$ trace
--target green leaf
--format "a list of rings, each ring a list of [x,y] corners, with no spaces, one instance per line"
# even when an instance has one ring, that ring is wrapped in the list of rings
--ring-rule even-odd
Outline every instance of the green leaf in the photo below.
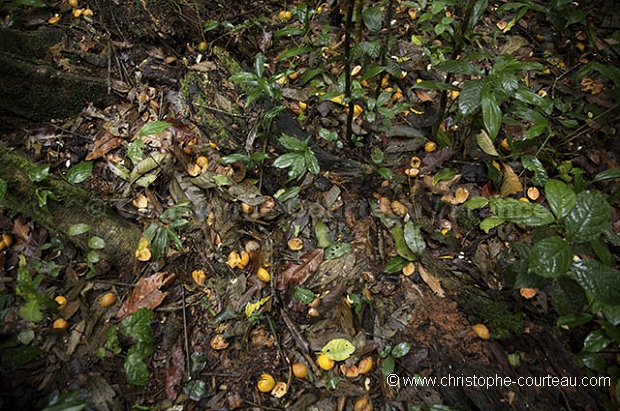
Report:
[[[87,232],[92,228],[88,225],[83,223],[78,223],[70,226],[67,232],[68,235],[73,236],[79,235]]]
[[[400,358],[408,354],[410,350],[411,346],[411,344],[406,342],[402,342],[398,344],[392,349],[391,353],[394,358]]]
[[[0,178],[0,201],[1,201],[5,198],[7,190],[7,183],[4,179]]]
[[[608,346],[612,341],[610,337],[606,335],[604,331],[600,329],[594,331],[587,335],[584,341],[582,352],[596,353],[602,350]]]
[[[613,180],[620,179],[620,169],[609,169],[604,171],[597,174],[593,180],[593,183],[600,182],[600,181]]]
[[[473,197],[466,201],[463,205],[467,210],[474,210],[479,209],[485,207],[488,203],[488,199],[484,197],[478,196],[474,197]]]
[[[611,212],[610,207],[605,198],[599,191],[584,191],[577,194],[574,207],[569,211],[564,220],[564,228],[566,229],[567,237],[571,240],[578,243],[588,242],[595,239],[607,229],[610,227],[610,222]]]
[[[534,244],[530,253],[529,266],[532,271],[541,276],[555,278],[565,273],[570,267],[572,261],[573,253],[568,243],[562,238],[558,236],[550,236]]]
[[[374,164],[378,165],[382,163],[384,158],[384,154],[382,150],[378,147],[375,147],[372,152],[371,155],[371,160]]]
[[[395,257],[390,258],[386,263],[383,271],[386,273],[395,273],[401,271],[405,266],[409,264],[409,261],[399,256],[395,256]]]
[[[489,217],[487,217],[487,218],[480,222],[479,226],[484,232],[488,234],[490,230],[506,222],[505,220],[499,217],[493,216]]]
[[[210,31],[217,28],[220,24],[218,21],[214,20],[209,20],[203,23],[203,30],[206,32]]]
[[[398,224],[390,229],[390,233],[393,237],[397,253],[402,257],[410,261],[414,261],[417,260],[417,257],[407,245],[404,236],[404,231],[402,227]]]
[[[537,106],[544,105],[545,101],[542,97],[528,89],[522,86],[515,91],[514,96],[517,100],[530,104]]]
[[[208,387],[205,381],[199,380],[192,380],[186,383],[183,390],[186,395],[193,401],[197,402],[201,400],[207,396],[208,392]]]
[[[40,182],[44,180],[49,174],[49,172],[51,165],[49,164],[43,164],[45,165],[40,165],[35,167],[29,171],[28,176],[29,180],[33,182]]]
[[[459,91],[459,88],[450,84],[446,83],[426,80],[424,80],[414,84],[412,87],[414,89],[419,89],[436,90],[440,91],[447,90],[452,90]]]
[[[145,145],[144,141],[140,139],[136,139],[128,145],[128,149],[127,154],[128,157],[134,165],[138,164],[144,156],[144,151]]]
[[[591,321],[593,317],[589,314],[585,313],[573,313],[565,315],[558,318],[556,325],[559,327],[568,327],[575,328],[587,323]]]
[[[375,65],[365,69],[361,77],[360,76],[360,81],[362,81],[371,78],[380,74],[385,70],[385,67],[380,65]]]
[[[620,272],[595,260],[583,260],[573,262],[572,267],[573,275],[575,279],[585,290],[593,295],[596,299],[605,304],[612,305],[620,305]]]
[[[524,202],[513,198],[501,199],[495,198],[490,200],[491,209],[496,216],[506,221],[518,224],[537,226],[554,223],[555,219],[552,213],[544,207],[538,204]]]
[[[133,314],[124,319],[119,326],[119,331],[124,335],[133,337],[137,341],[151,343],[153,342],[152,332],[150,324],[154,316],[153,310],[146,308],[140,308]]]
[[[342,243],[338,244],[333,244],[329,246],[325,249],[324,258],[325,260],[335,259],[341,257],[345,255],[350,251],[351,247],[350,243]]]
[[[40,305],[36,299],[31,299],[21,306],[19,310],[19,316],[26,321],[30,321],[35,322],[41,321],[43,318],[43,314]]]
[[[147,366],[139,355],[133,354],[135,355],[128,355],[124,363],[124,367],[127,378],[129,382],[134,385],[145,386],[148,380],[148,368]]]
[[[386,167],[381,167],[377,169],[377,172],[383,179],[388,180],[392,180],[394,176],[394,175],[391,169]]]
[[[19,333],[17,337],[18,341],[25,345],[27,345],[34,340],[35,336],[34,330],[28,328],[23,330]]]
[[[353,55],[361,57],[365,55],[371,58],[378,58],[380,55],[380,43],[377,41],[370,42],[368,41],[362,41],[362,42],[355,44],[351,51]]]
[[[378,33],[381,29],[382,25],[382,17],[381,8],[377,7],[368,7],[363,10],[362,15],[363,20],[364,24],[370,31],[374,33]]]
[[[140,131],[139,135],[142,136],[152,135],[161,133],[167,130],[172,124],[166,121],[151,121],[143,125]]]
[[[265,68],[265,62],[263,54],[259,53],[255,55],[254,64],[254,72],[258,78],[262,78],[264,74]]]
[[[311,149],[307,148],[309,149],[305,152],[304,157],[305,163],[308,171],[313,174],[317,176],[320,171],[320,167],[317,159],[314,153]]]
[[[456,170],[452,168],[446,168],[439,170],[435,175],[432,180],[432,185],[434,186],[441,181],[454,179],[453,178],[457,175],[457,170]]]
[[[395,366],[395,360],[393,356],[389,356],[383,360],[382,363],[381,367],[382,375],[385,377],[393,373]]]
[[[548,175],[543,165],[538,158],[532,155],[528,154],[524,154],[522,157],[522,163],[524,168],[535,173],[534,177],[532,179],[532,183],[536,186],[541,187],[545,185],[548,179]]]
[[[558,219],[560,219],[567,215],[570,210],[574,207],[576,200],[576,196],[572,189],[562,182],[554,179],[549,179],[545,185],[545,192],[549,206]]]
[[[304,152],[308,150],[308,146],[307,142],[305,142],[295,137],[284,134],[277,140],[281,145],[288,150],[296,152]]]
[[[481,94],[483,83],[481,80],[472,80],[465,82],[460,92],[458,99],[459,108],[463,115],[466,116],[473,114],[480,106]]]
[[[94,250],[90,250],[87,254],[87,261],[92,264],[95,264],[100,261],[100,256],[98,252]]]
[[[275,198],[279,201],[283,203],[291,199],[295,198],[300,194],[301,190],[302,189],[298,186],[294,186],[286,189],[281,189],[276,192],[273,196]]]
[[[93,163],[90,161],[84,161],[73,166],[67,170],[66,177],[67,181],[74,184],[78,184],[84,181],[89,177],[92,172],[93,167]]]
[[[476,135],[476,140],[478,145],[483,152],[489,155],[494,156],[500,156],[496,149],[493,142],[485,130],[481,130],[481,132]]]
[[[488,6],[488,0],[477,0],[473,8],[470,19],[469,24],[468,24],[470,28],[472,28],[476,25],[480,18],[485,12]]]
[[[468,61],[464,60],[447,60],[435,65],[435,69],[451,73],[462,74],[474,76],[480,76],[484,74],[480,68],[472,63]]]
[[[297,286],[295,289],[294,297],[301,302],[305,304],[309,304],[311,303],[316,299],[317,295],[309,289],[302,288]]]
[[[336,338],[328,342],[321,350],[323,354],[335,361],[343,361],[349,358],[355,351],[355,347],[352,343],[345,339],[341,338]]]
[[[498,134],[501,126],[501,119],[502,115],[494,94],[487,82],[485,82],[481,91],[481,103],[483,118],[483,123],[489,134],[490,138],[494,141]]]
[[[88,242],[88,246],[92,249],[101,249],[105,248],[106,244],[104,240],[98,236],[94,236],[90,238]]]
[[[420,230],[421,226],[411,220],[410,220],[405,223],[404,228],[404,238],[407,245],[410,250],[419,258],[423,253],[426,247],[426,244]]]
[[[326,248],[332,244],[329,235],[329,231],[327,226],[322,220],[318,220],[315,224],[315,235],[317,242],[317,247],[322,248]]]
[[[296,152],[292,152],[290,153],[286,153],[280,156],[273,162],[273,166],[277,168],[286,168],[290,167],[294,164],[300,162],[305,162],[304,155]]]
[[[314,49],[310,46],[304,46],[300,45],[300,46],[290,49],[286,50],[286,51],[279,55],[278,60],[280,61],[303,54],[309,53],[310,52]]]

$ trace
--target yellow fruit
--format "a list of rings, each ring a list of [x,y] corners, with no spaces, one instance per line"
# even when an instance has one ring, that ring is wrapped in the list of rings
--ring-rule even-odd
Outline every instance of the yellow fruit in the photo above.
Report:
[[[271,277],[270,274],[265,268],[261,267],[260,267],[257,272],[257,277],[262,281],[266,283],[270,281]]]
[[[236,268],[241,261],[241,258],[238,252],[234,251],[231,251],[228,256],[227,263],[228,266],[233,269]]]
[[[68,3],[70,7],[74,8],[78,7],[78,0],[68,0]]]
[[[369,399],[365,397],[361,397],[363,398],[358,399],[355,404],[354,407],[354,411],[371,411],[373,410],[373,406]]]
[[[102,298],[100,303],[103,308],[107,308],[112,306],[116,303],[117,299],[117,295],[111,292],[106,294],[105,294]]]
[[[59,311],[64,309],[66,307],[67,303],[67,299],[63,296],[59,296],[61,295],[58,296],[53,299],[58,303],[59,306],[57,308]]]
[[[425,143],[424,148],[425,152],[430,153],[431,153],[437,150],[437,145],[436,143],[432,141],[429,141]]]
[[[365,374],[371,371],[373,363],[372,358],[370,357],[363,357],[358,364],[358,370],[360,374]]]
[[[253,213],[255,207],[246,203],[242,202],[241,205],[242,212],[245,214],[249,214]]]
[[[490,335],[488,328],[483,324],[479,323],[472,326],[472,329],[480,339],[489,339]]]
[[[48,19],[48,23],[51,24],[55,24],[59,22],[60,20],[60,16],[57,12],[56,14]]]
[[[68,325],[67,321],[62,318],[58,318],[58,319],[54,321],[53,326],[54,329],[63,330],[67,329],[69,325]]]
[[[200,156],[196,159],[196,163],[199,167],[203,168],[208,166],[209,162],[208,158],[204,156]]]
[[[505,138],[501,140],[500,145],[502,149],[509,150],[510,147],[509,146],[508,140]]]
[[[257,386],[258,390],[264,393],[270,392],[275,386],[276,382],[273,376],[267,373],[262,373],[257,383]]]
[[[287,243],[289,249],[293,251],[298,251],[302,249],[303,247],[303,241],[301,238],[295,237],[290,239]]]
[[[322,369],[327,371],[332,369],[335,365],[335,361],[327,356],[326,354],[322,353],[317,357],[317,365]]]
[[[94,14],[92,9],[87,8],[83,11],[82,15],[85,17],[92,17],[93,15]]]
[[[286,11],[282,10],[281,12],[280,10],[278,17],[280,21],[284,22],[288,22],[292,17],[292,12],[290,11]]]
[[[2,242],[7,248],[11,246],[13,244],[13,240],[11,236],[8,234],[4,233],[3,235],[2,233]]]
[[[207,50],[208,46],[208,45],[206,41],[201,41],[198,45],[197,47],[198,51],[203,52]]]
[[[83,9],[73,9],[72,14],[74,18],[77,18],[81,16],[83,12]]]
[[[205,284],[206,276],[203,270],[194,270],[192,273],[192,278],[197,285],[202,287]]]
[[[295,377],[300,378],[302,379],[307,377],[308,373],[308,369],[306,365],[302,363],[294,363],[292,366],[292,372]]]
[[[530,299],[537,295],[536,289],[532,288],[520,288],[520,290],[519,291],[521,296],[526,299]]]
[[[242,251],[240,254],[240,259],[237,265],[237,268],[242,269],[243,269],[249,264],[250,260],[250,256],[248,252],[246,251]]]

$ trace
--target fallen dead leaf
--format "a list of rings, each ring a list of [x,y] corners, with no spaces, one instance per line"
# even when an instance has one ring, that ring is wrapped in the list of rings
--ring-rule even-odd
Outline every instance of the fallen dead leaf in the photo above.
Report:
[[[165,389],[167,398],[171,401],[174,401],[178,395],[176,388],[179,387],[184,375],[185,361],[183,349],[178,344],[173,347],[171,357],[168,362],[165,372]]]
[[[438,297],[443,298],[445,297],[445,293],[440,283],[440,279],[436,277],[428,272],[426,270],[420,263],[418,267],[419,268],[419,272],[422,279],[431,289]]]
[[[167,277],[165,272],[158,272],[148,277],[140,279],[135,286],[131,296],[123,303],[116,316],[117,321],[121,321],[128,316],[131,315],[141,308],[146,308],[153,309],[160,305],[168,293],[159,290],[160,287],[173,281],[176,275],[172,274]]]
[[[507,164],[503,164],[503,180],[502,185],[500,191],[502,197],[507,197],[523,191],[523,187],[517,175],[511,167]]]
[[[283,271],[278,275],[277,284],[277,289],[282,291],[291,285],[298,285],[302,284],[316,271],[323,260],[324,252],[323,248],[317,248],[306,253],[300,257],[301,264],[289,263]]]

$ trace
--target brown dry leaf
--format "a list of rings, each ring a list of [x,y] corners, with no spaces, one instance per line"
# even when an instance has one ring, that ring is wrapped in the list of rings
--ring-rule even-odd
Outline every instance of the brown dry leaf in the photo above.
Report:
[[[419,268],[419,272],[422,279],[431,289],[438,297],[443,298],[445,297],[445,293],[440,283],[440,279],[431,274],[425,270],[421,263],[418,267]]]
[[[302,284],[316,271],[323,260],[324,252],[323,248],[317,248],[306,253],[300,257],[301,264],[297,264],[289,263],[285,269],[278,275],[277,284],[277,289],[283,291],[290,285],[298,285]]]
[[[502,197],[506,197],[523,191],[522,185],[518,177],[514,171],[509,165],[503,164],[503,180],[501,188],[500,193]]]
[[[165,284],[169,283],[176,277],[174,273],[165,278],[166,272],[159,272],[147,277],[141,279],[135,286],[131,296],[123,303],[116,316],[117,321],[121,321],[128,316],[134,314],[139,308],[148,308],[153,309],[159,306],[168,293],[160,291],[159,288]]]
[[[415,90],[415,93],[417,97],[420,102],[426,102],[433,101],[433,97],[432,97],[427,93],[421,90]]]
[[[183,349],[177,344],[173,348],[171,358],[170,358],[165,371],[165,389],[167,398],[171,401],[173,401],[177,398],[178,394],[176,390],[179,387],[184,375],[185,361]]]
[[[86,157],[86,161],[87,161],[103,157],[106,154],[110,151],[120,146],[123,139],[115,136],[108,132],[105,132],[103,136],[95,140],[94,148]]]

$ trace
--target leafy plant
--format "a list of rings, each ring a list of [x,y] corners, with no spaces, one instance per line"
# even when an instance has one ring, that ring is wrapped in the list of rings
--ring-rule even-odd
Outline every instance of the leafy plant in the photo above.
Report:
[[[384,378],[393,373],[395,368],[396,363],[396,359],[400,358],[408,354],[411,348],[411,344],[406,342],[402,342],[393,347],[388,344],[379,352],[379,356],[383,359],[381,367],[381,371]]]
[[[188,199],[179,202],[166,210],[160,215],[159,220],[152,223],[144,230],[143,235],[150,245],[151,259],[156,260],[167,252],[171,242],[179,249],[182,249],[182,242],[176,230],[184,227],[189,224],[189,220],[183,217],[191,210],[191,203]]]
[[[27,321],[37,322],[44,319],[43,310],[56,307],[59,305],[47,295],[39,290],[41,284],[45,277],[45,274],[39,272],[33,277],[30,272],[28,262],[24,256],[20,254],[18,265],[16,295],[21,296],[26,302],[20,307],[19,312],[20,317]]]
[[[304,141],[284,134],[279,139],[279,143],[290,152],[280,155],[274,162],[272,166],[279,168],[288,168],[288,176],[290,180],[301,178],[308,171],[316,175],[320,172],[320,168],[315,155],[308,145],[309,137]]]
[[[100,261],[100,256],[98,250],[104,249],[106,245],[105,240],[100,237],[96,236],[91,236],[88,241],[89,252],[88,252],[86,257],[89,269],[89,271],[86,278],[92,278],[94,275],[94,264]],[[72,236],[78,236],[85,233],[89,231],[91,227],[88,225],[83,223],[79,223],[71,226],[68,231],[68,234]]]

